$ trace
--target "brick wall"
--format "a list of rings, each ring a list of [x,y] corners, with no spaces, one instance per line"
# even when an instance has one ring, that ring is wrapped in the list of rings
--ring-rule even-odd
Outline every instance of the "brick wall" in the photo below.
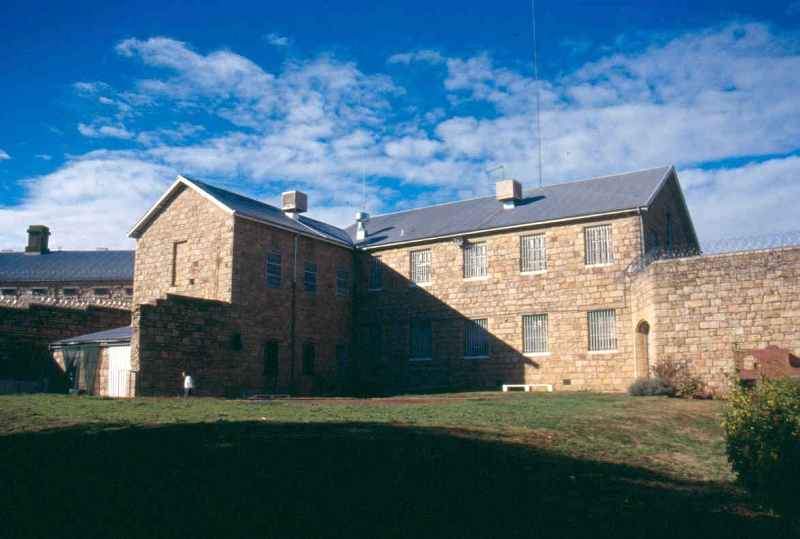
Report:
[[[735,364],[734,353],[737,349],[762,348],[772,345],[787,349],[796,355],[800,352],[800,248],[794,247],[658,261],[649,266],[646,272],[635,280],[631,288],[634,304],[632,323],[647,322],[649,326],[650,365],[669,360],[687,362],[714,392],[724,392],[727,386],[727,377],[739,366]]]
[[[360,349],[366,347],[370,333],[380,327],[382,352],[380,361],[365,360],[364,365],[388,384],[397,386],[438,385],[453,387],[496,387],[501,383],[549,383],[562,390],[623,390],[635,377],[633,357],[634,341],[627,322],[630,317],[630,306],[620,277],[627,266],[640,252],[639,216],[631,215],[610,220],[592,221],[486,235],[469,235],[468,242],[487,242],[488,277],[480,279],[463,279],[463,250],[449,240],[398,248],[378,249],[359,256],[358,332]],[[610,353],[589,353],[587,312],[602,309],[615,309],[617,324],[617,351]],[[610,265],[589,267],[585,265],[584,226],[612,224],[614,262]],[[549,353],[543,355],[523,355],[522,350],[523,335],[522,315],[548,314]],[[547,269],[542,273],[524,274],[520,271],[520,236],[541,232],[546,235]],[[464,359],[464,324],[467,319],[487,318],[490,337],[488,358]],[[429,361],[409,361],[410,323],[416,320],[431,320],[433,332],[433,358]],[[433,281],[428,285],[410,286],[410,251],[431,249]],[[384,274],[382,291],[369,291],[370,256],[381,256]]]

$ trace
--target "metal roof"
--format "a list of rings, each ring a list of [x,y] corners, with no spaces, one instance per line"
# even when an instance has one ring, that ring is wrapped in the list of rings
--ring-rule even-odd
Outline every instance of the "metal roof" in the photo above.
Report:
[[[166,200],[182,186],[193,188],[208,198],[230,214],[275,226],[302,234],[346,245],[352,247],[353,242],[348,234],[340,228],[300,215],[295,219],[288,216],[280,209],[265,203],[198,181],[181,176],[178,177],[171,187],[151,209],[134,227],[128,234],[132,237],[138,237],[146,225],[154,219],[157,213],[163,206]]]
[[[51,282],[55,281],[72,282],[105,281],[133,281],[134,271],[134,251],[99,251],[54,251],[33,255],[20,252],[0,253],[0,283],[29,282]]]
[[[130,341],[132,337],[132,326],[129,325],[121,327],[79,336],[71,337],[55,341],[51,345],[83,344],[105,342],[123,342]]]
[[[611,214],[645,208],[651,204],[657,193],[674,172],[674,168],[669,165],[656,168],[608,176],[551,185],[525,190],[522,197],[512,209],[505,209],[503,202],[497,200],[495,196],[489,196],[389,214],[370,217],[367,223],[367,236],[365,240],[357,242],[357,246],[367,248],[466,234],[572,219]],[[355,242],[356,224],[345,229]]]

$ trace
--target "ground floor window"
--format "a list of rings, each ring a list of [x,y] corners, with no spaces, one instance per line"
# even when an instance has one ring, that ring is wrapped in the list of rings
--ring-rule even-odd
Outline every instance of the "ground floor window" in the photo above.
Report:
[[[277,376],[279,363],[278,360],[278,340],[269,339],[264,346],[263,369],[263,376]]]
[[[464,357],[489,357],[488,319],[465,320],[465,346]]]
[[[315,343],[307,342],[302,345],[302,374],[312,376],[315,372]]]
[[[530,354],[546,353],[549,351],[548,336],[548,314],[523,315],[523,353]]]
[[[411,343],[410,350],[410,359],[415,360],[426,360],[432,358],[432,340],[431,323],[429,322],[415,322],[411,324],[411,334],[410,339]]]
[[[606,310],[592,311],[588,313],[589,352],[608,352],[617,350],[616,325],[615,309]]]

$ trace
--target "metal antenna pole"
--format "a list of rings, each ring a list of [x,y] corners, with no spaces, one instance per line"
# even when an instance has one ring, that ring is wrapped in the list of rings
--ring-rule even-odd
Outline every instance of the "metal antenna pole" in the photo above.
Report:
[[[541,188],[543,183],[542,176],[542,162],[541,139],[540,112],[540,101],[538,61],[538,45],[535,15],[535,0],[531,0],[532,18],[532,24],[534,43],[534,58],[535,80],[536,123],[537,133],[538,174],[539,184]]]

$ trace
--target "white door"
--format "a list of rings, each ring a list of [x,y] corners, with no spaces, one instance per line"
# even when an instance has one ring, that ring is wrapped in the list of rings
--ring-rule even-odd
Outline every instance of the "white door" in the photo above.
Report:
[[[130,355],[131,349],[130,345],[125,345],[121,346],[113,346],[108,348],[109,356],[108,389],[108,397],[130,397],[129,388],[131,372],[131,366]]]

